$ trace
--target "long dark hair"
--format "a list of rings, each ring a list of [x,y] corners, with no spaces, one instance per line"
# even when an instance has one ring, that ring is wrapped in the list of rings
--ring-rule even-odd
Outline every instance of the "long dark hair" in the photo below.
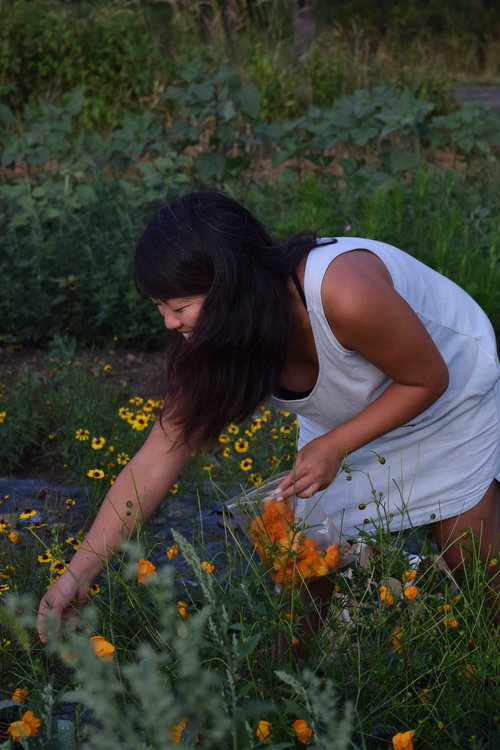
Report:
[[[259,221],[243,206],[222,192],[211,190],[201,190],[186,194],[161,207],[154,216],[139,240],[133,262],[135,285],[144,296],[161,300],[204,294],[206,298],[191,338],[187,342],[177,331],[172,334],[167,357],[165,400],[161,421],[169,420],[181,428],[183,439],[204,443],[214,441],[230,422],[245,419],[274,391],[284,364],[290,337],[291,320],[288,279],[298,262],[317,243],[315,232],[305,232],[279,243],[274,242]]]

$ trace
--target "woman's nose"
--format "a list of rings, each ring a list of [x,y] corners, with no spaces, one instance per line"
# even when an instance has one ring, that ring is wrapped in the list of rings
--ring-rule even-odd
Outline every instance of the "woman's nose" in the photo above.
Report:
[[[177,316],[172,311],[165,307],[162,311],[165,327],[168,329],[175,329],[180,326],[180,322]]]

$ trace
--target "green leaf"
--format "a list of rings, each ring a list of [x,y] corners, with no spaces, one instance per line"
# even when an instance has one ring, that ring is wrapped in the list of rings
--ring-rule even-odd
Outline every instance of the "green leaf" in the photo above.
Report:
[[[84,93],[83,89],[76,89],[69,94],[63,101],[64,108],[68,114],[73,115],[77,115],[81,110],[83,105]]]
[[[6,125],[15,124],[15,119],[14,115],[8,106],[4,105],[5,104],[0,103],[0,121]]]
[[[224,170],[225,164],[225,159],[222,153],[200,153],[196,160],[196,168],[202,181],[208,180],[214,176],[218,172]]]
[[[244,114],[253,119],[257,119],[260,109],[261,98],[258,89],[252,84],[244,84],[239,90],[234,92],[233,99],[235,103]]]
[[[413,153],[409,153],[398,147],[392,147],[389,154],[389,164],[390,168],[393,173],[404,171],[415,168],[419,164],[420,160],[418,154]]]

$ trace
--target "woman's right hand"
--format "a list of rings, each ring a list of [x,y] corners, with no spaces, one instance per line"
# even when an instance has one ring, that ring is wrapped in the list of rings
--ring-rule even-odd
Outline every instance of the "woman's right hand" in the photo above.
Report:
[[[87,600],[90,584],[85,584],[77,580],[74,574],[68,568],[53,584],[40,601],[37,619],[37,626],[40,639],[45,645],[48,641],[47,632],[47,620],[54,618],[56,624],[59,628],[78,616],[79,612]]]

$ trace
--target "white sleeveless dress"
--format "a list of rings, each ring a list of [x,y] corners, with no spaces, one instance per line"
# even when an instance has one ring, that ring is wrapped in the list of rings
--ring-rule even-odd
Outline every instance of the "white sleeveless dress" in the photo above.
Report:
[[[332,260],[341,254],[356,249],[368,249],[384,262],[392,278],[394,287],[413,309],[430,334],[449,368],[449,386],[439,399],[413,420],[377,439],[351,454],[347,460],[351,473],[340,472],[331,485],[311,498],[311,505],[318,503],[347,538],[355,538],[360,530],[371,531],[375,524],[396,531],[459,515],[479,502],[494,477],[500,478],[500,369],[494,331],[486,315],[473,299],[456,284],[396,247],[381,242],[357,238],[338,238],[336,242],[316,247],[309,253],[305,270],[304,291],[319,361],[319,374],[314,388],[307,397],[295,399],[271,398],[273,406],[298,414],[299,421],[299,448],[358,414],[389,385],[390,381],[383,373],[357,353],[342,347],[331,331],[322,306],[321,287],[325,272]]]

